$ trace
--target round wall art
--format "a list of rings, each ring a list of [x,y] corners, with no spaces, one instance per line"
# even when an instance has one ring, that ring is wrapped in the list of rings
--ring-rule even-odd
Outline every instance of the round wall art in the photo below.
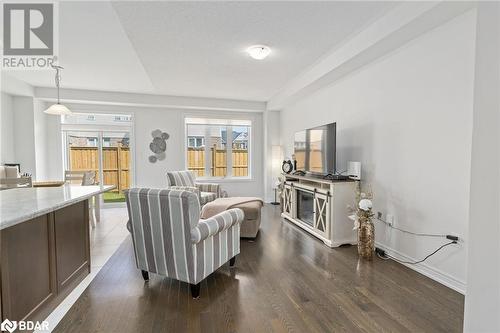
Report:
[[[154,153],[153,154],[148,157],[150,163],[156,163],[157,161],[161,161],[165,159],[166,155],[167,140],[169,139],[169,134],[158,129],[152,131],[151,134],[153,138],[149,146],[150,150]]]

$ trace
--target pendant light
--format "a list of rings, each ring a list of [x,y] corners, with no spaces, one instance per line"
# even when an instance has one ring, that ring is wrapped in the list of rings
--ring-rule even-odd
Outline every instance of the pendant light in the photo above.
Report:
[[[55,115],[69,115],[73,113],[65,106],[61,104],[60,103],[60,82],[61,78],[60,74],[60,70],[65,69],[61,66],[53,64],[52,62],[51,67],[56,70],[55,81],[55,82],[57,89],[57,103],[52,105],[47,109],[44,112],[48,114]]]

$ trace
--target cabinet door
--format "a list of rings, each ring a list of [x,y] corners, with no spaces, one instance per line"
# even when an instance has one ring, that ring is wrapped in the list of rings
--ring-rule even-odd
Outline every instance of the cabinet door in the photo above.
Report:
[[[83,279],[83,276],[90,273],[89,231],[88,205],[87,201],[83,201],[57,210],[54,214],[56,260],[57,268],[57,284],[59,290],[65,289],[71,282],[79,279]]]
[[[283,212],[291,216],[292,214],[292,200],[293,190],[291,186],[287,184],[285,184],[283,190]]]
[[[0,244],[1,248],[0,255],[1,261],[2,319],[7,319],[19,321],[24,320],[42,319],[37,317],[39,310],[51,302],[56,295],[54,249],[53,228],[51,215],[47,214],[18,224],[7,228],[0,232]]]
[[[330,219],[329,202],[330,198],[325,194],[319,193],[315,193],[314,200],[314,228],[319,232],[324,235],[328,235],[329,229]]]

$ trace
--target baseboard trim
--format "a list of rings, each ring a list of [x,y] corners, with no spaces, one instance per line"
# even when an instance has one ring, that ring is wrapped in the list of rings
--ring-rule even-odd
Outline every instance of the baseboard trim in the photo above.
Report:
[[[464,295],[466,290],[466,283],[455,278],[446,273],[432,267],[424,263],[414,265],[404,264],[407,267],[420,273]],[[414,258],[410,257],[387,246],[376,241],[376,246],[382,249],[392,256],[398,259],[408,261],[418,261]]]

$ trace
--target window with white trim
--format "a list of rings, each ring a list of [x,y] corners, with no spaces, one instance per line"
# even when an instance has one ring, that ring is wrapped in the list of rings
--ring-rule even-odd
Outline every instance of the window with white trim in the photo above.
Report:
[[[228,119],[185,118],[186,132],[186,168],[194,172],[198,177],[209,178],[249,178],[251,175],[249,162],[251,153],[250,147],[251,137],[251,121],[248,120]]]

